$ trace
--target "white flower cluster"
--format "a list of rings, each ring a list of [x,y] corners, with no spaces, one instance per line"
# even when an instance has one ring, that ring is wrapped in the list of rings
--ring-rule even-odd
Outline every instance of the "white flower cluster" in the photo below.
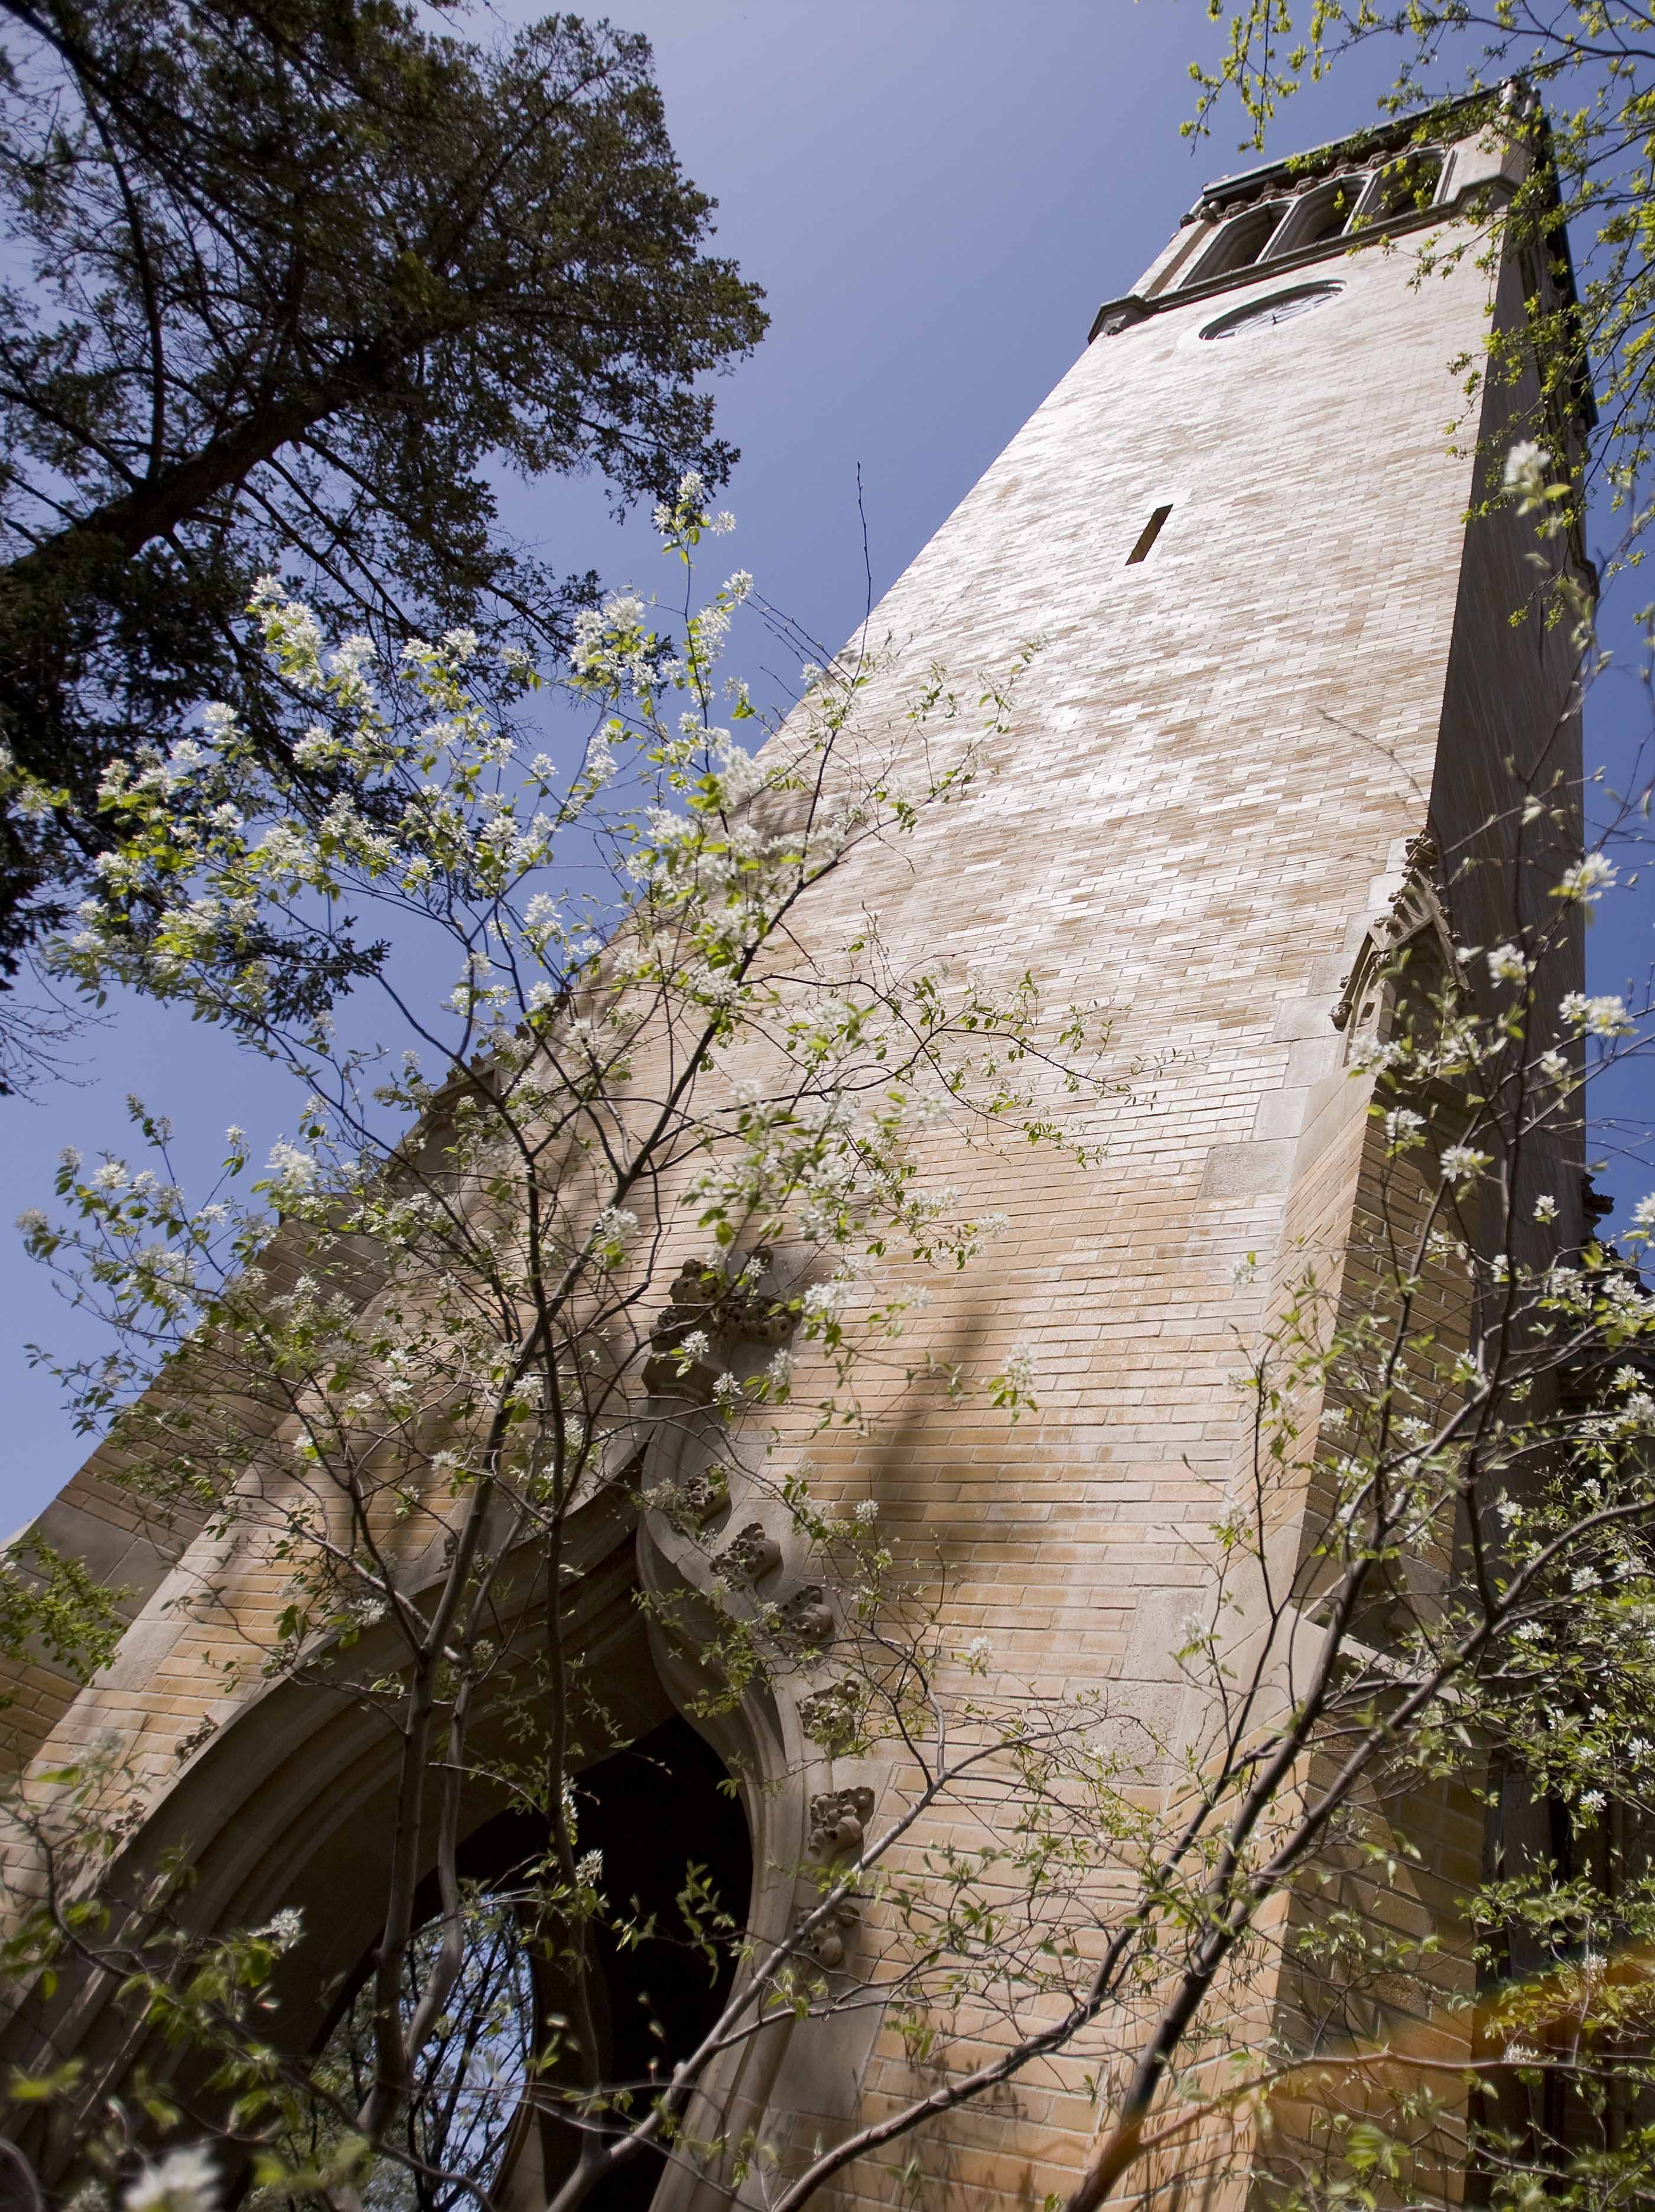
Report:
[[[314,1157],[280,1137],[273,1143],[266,1165],[266,1173],[274,1194],[282,1199],[299,1196],[313,1188],[318,1173],[318,1164]]]
[[[1002,1371],[1007,1386],[1021,1395],[1027,1395],[1032,1393],[1035,1373],[1034,1353],[1031,1346],[1026,1344],[1019,1344],[1013,1348]]]
[[[147,2162],[124,2194],[125,2212],[216,2212],[219,2202],[220,2185],[216,2166],[206,2146],[199,2145],[173,2150],[154,2162]]]
[[[1444,1148],[1440,1155],[1439,1164],[1444,1180],[1457,1187],[1477,1177],[1491,1163],[1491,1156],[1469,1146],[1457,1145]]]
[[[1615,865],[1601,853],[1588,854],[1562,873],[1553,895],[1563,899],[1591,904],[1597,902],[1604,891],[1614,887],[1618,880]]]
[[[1572,991],[1560,1003],[1560,1018],[1567,1024],[1587,1034],[1609,1038],[1634,1035],[1637,1028],[1622,997],[1616,994],[1590,995]]]
[[[1387,1145],[1391,1152],[1397,1153],[1422,1143],[1426,1127],[1424,1117],[1413,1109],[1397,1108],[1388,1110],[1384,1115],[1383,1128]]]
[[[598,1249],[616,1252],[622,1250],[638,1225],[637,1215],[625,1208],[609,1205],[601,1210],[593,1222],[591,1243]]]
[[[1508,451],[1504,465],[1504,489],[1508,492],[1522,492],[1543,489],[1546,470],[1549,468],[1552,458],[1549,450],[1536,441],[1524,441],[1515,443]]]

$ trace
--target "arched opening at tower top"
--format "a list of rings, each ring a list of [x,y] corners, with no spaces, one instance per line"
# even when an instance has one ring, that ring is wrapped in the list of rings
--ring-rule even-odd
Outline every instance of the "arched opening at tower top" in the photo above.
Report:
[[[641,1740],[584,1771],[575,1783],[579,1851],[601,1855],[600,1885],[614,1917],[652,1929],[630,1942],[606,1922],[593,1927],[600,1981],[595,1994],[605,2086],[632,2091],[634,2118],[647,2112],[651,2086],[697,2046],[728,1999],[737,1964],[733,1940],[717,1943],[713,1959],[693,1938],[679,1903],[692,1867],[739,1930],[745,1927],[754,1870],[747,1824],[719,1758],[676,1713]],[[503,2205],[538,2211],[570,2169],[581,2147],[575,2126],[558,2113],[558,2094],[532,2095],[533,2055],[545,2048],[548,2021],[568,2009],[568,1991],[513,1907],[546,1845],[545,1823],[524,1811],[497,1813],[469,1836],[459,1855],[460,1877],[478,1902],[468,1916],[467,1966],[426,2054],[427,2102],[399,2116],[398,2142],[413,2159],[480,2180]],[[371,1951],[361,1962],[322,2039],[330,2065],[349,2077],[352,2096],[364,2095],[371,2074]],[[365,2193],[376,2212],[459,2212],[477,2201],[461,2181],[442,2182],[388,2162]],[[646,2212],[665,2168],[660,2154],[644,2153],[600,2183],[586,2202],[596,2212]],[[435,1946],[440,1901],[435,1875],[428,1875],[417,1897],[416,1918]]]
[[[1189,282],[1206,282],[1256,263],[1263,254],[1283,213],[1281,204],[1275,202],[1228,220],[1191,270]]]

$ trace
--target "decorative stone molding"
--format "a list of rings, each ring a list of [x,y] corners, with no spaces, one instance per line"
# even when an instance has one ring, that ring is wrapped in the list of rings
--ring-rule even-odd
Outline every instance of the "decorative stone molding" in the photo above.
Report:
[[[855,1685],[847,1680],[831,1684],[799,1700],[798,1710],[801,1728],[807,1739],[820,1745],[830,1758],[850,1752],[862,1738],[863,1701]]]
[[[763,1248],[748,1255],[740,1279],[733,1282],[720,1267],[693,1260],[684,1262],[670,1287],[667,1304],[649,1334],[654,1354],[644,1364],[642,1379],[650,1394],[703,1406],[712,1403],[721,1367],[711,1359],[681,1360],[678,1349],[695,1332],[703,1333],[713,1345],[735,1340],[772,1345],[782,1342],[793,1332],[796,1319],[785,1302],[758,1289],[754,1279],[767,1272],[771,1255]]]
[[[676,1399],[698,1407],[709,1405],[714,1401],[720,1370],[708,1360],[681,1360],[673,1349],[657,1352],[643,1364],[642,1377],[645,1389],[654,1396]]]
[[[726,1580],[744,1583],[757,1582],[782,1565],[782,1547],[758,1521],[745,1523],[716,1559],[715,1565]]]
[[[1330,1015],[1334,1028],[1346,1034],[1347,1051],[1361,1036],[1384,1037],[1392,1008],[1391,986],[1407,956],[1427,954],[1439,961],[1447,976],[1463,987],[1468,982],[1448,924],[1436,842],[1427,834],[1410,838],[1405,848],[1405,875],[1383,915],[1370,925]]]
[[[843,1966],[849,1935],[861,1923],[860,1908],[849,1897],[839,1900],[823,1918],[809,1938],[809,1948],[820,1966],[831,1971]]]
[[[861,1851],[875,1801],[873,1790],[864,1784],[817,1794],[811,1796],[809,1807],[809,1846],[812,1856],[824,1866]]]
[[[812,1583],[803,1586],[780,1607],[780,1620],[784,1635],[793,1643],[820,1649],[831,1641],[837,1625],[821,1586]]]
[[[727,1474],[722,1467],[714,1466],[701,1472],[691,1474],[660,1494],[661,1505],[679,1525],[697,1531],[703,1531],[731,1504]]]

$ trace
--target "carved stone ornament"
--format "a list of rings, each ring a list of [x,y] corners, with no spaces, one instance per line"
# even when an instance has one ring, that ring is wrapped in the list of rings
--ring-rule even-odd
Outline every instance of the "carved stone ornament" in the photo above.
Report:
[[[867,1826],[874,1805],[874,1791],[864,1784],[843,1790],[813,1794],[810,1801],[809,1848],[812,1857],[824,1863],[857,1854],[864,1844]]]
[[[825,1914],[808,1940],[811,1951],[820,1966],[831,1971],[843,1965],[848,1935],[860,1923],[861,1913],[856,1904],[849,1898],[842,1899]]]
[[[761,1523],[756,1521],[743,1526],[715,1561],[719,1571],[728,1580],[747,1583],[755,1582],[779,1567],[782,1556],[780,1546]]]
[[[702,1407],[713,1403],[721,1369],[706,1360],[681,1361],[674,1352],[654,1354],[644,1364],[642,1376],[645,1388],[652,1395],[678,1399]]]
[[[818,1648],[831,1642],[837,1626],[833,1612],[828,1606],[821,1585],[812,1583],[802,1586],[780,1609],[780,1620],[784,1633],[794,1642]]]
[[[1390,899],[1385,914],[1371,924],[1331,1013],[1332,1024],[1352,1041],[1360,1036],[1378,1033],[1384,1024],[1387,989],[1402,954],[1429,949],[1439,957],[1448,975],[1463,985],[1466,979],[1448,926],[1434,839],[1421,834],[1407,842],[1403,883]]]
[[[713,1335],[732,1335],[757,1342],[778,1343],[792,1333],[795,1320],[786,1302],[758,1290],[755,1281],[768,1270],[770,1255],[763,1248],[747,1255],[739,1278],[731,1281],[721,1267],[691,1260],[682,1265],[668,1291],[668,1303],[651,1332],[651,1340],[658,1350],[670,1349],[697,1328]]]
[[[827,1685],[820,1690],[800,1699],[798,1708],[800,1723],[806,1736],[824,1747],[831,1756],[846,1754],[861,1739],[863,1714],[861,1698],[853,1682],[842,1681]]]
[[[695,1260],[683,1263],[669,1290],[668,1302],[649,1334],[653,1352],[642,1370],[645,1388],[654,1395],[679,1398],[698,1407],[713,1403],[721,1368],[716,1359],[704,1358],[682,1363],[678,1349],[696,1332],[705,1334],[714,1349],[732,1339],[769,1344],[782,1343],[796,1327],[796,1317],[786,1302],[757,1290],[754,1281],[769,1268],[770,1253],[763,1248],[747,1255],[739,1277],[733,1282],[720,1267]]]
[[[727,1476],[723,1468],[716,1467],[686,1477],[666,1494],[664,1502],[671,1516],[682,1526],[703,1531],[731,1502]]]

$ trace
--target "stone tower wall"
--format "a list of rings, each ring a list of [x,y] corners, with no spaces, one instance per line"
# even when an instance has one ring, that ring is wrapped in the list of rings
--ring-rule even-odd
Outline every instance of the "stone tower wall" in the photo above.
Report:
[[[1368,927],[1402,882],[1407,842],[1429,827],[1452,854],[1510,799],[1513,751],[1572,759],[1566,643],[1536,630],[1513,647],[1507,617],[1525,582],[1514,525],[1500,515],[1474,522],[1473,423],[1451,451],[1445,427],[1464,410],[1452,362],[1482,342],[1490,283],[1474,255],[1421,278],[1419,256],[1439,234],[1418,227],[1317,264],[1342,296],[1281,327],[1217,343],[1200,335],[1217,315],[1293,281],[1274,269],[1187,302],[1157,294],[1183,245],[1144,280],[1155,309],[1093,343],[874,611],[869,633],[891,655],[873,708],[892,716],[933,664],[966,687],[1042,638],[992,771],[964,802],[925,821],[899,854],[872,852],[823,887],[806,925],[830,942],[873,908],[896,953],[978,962],[1003,981],[1031,969],[1049,1003],[1107,1006],[1130,1092],[1086,1115],[1098,1164],[937,1147],[936,1171],[1011,1225],[985,1261],[939,1293],[913,1345],[982,1365],[1031,1348],[1039,1411],[1014,1427],[983,1406],[919,1398],[864,1439],[811,1447],[825,1496],[877,1502],[881,1526],[940,1558],[951,1640],[989,1639],[995,1688],[1104,1692],[1118,1708],[1176,1731],[1188,1692],[1173,1656],[1202,1581],[1202,1541],[1239,1468],[1245,1427],[1233,1371],[1305,1255],[1338,1277],[1366,1145],[1367,1085],[1350,1075],[1331,1012]],[[210,1673],[210,1635],[168,1614],[166,1558],[139,1561],[140,1612],[112,1674],[81,1695],[36,1669],[27,1679],[29,1747],[48,1763],[112,1740],[162,1789],[200,1722],[234,1724]],[[1073,2179],[1093,2125],[1077,2064],[1040,2072],[926,2138],[925,2170],[981,2207],[1027,2207]],[[861,2037],[791,2050],[761,2101],[794,2115],[800,2145],[911,2096],[918,2081],[895,2039]],[[88,1474],[71,1485],[48,1525],[99,1561],[125,1508]],[[891,2175],[873,2160],[849,2178],[843,2201],[888,2202]],[[1475,1858],[1460,1808],[1442,1807],[1441,1850]],[[1153,509],[1171,510],[1147,559],[1127,560]],[[1506,934],[1472,890],[1470,928]],[[1565,1237],[1579,1203],[1559,1160]],[[305,1765],[303,1735],[283,1737],[283,1758]],[[245,1869],[224,1890],[256,1906]],[[351,1865],[336,1820],[330,1864]],[[1499,312],[1520,308],[1508,271]]]

